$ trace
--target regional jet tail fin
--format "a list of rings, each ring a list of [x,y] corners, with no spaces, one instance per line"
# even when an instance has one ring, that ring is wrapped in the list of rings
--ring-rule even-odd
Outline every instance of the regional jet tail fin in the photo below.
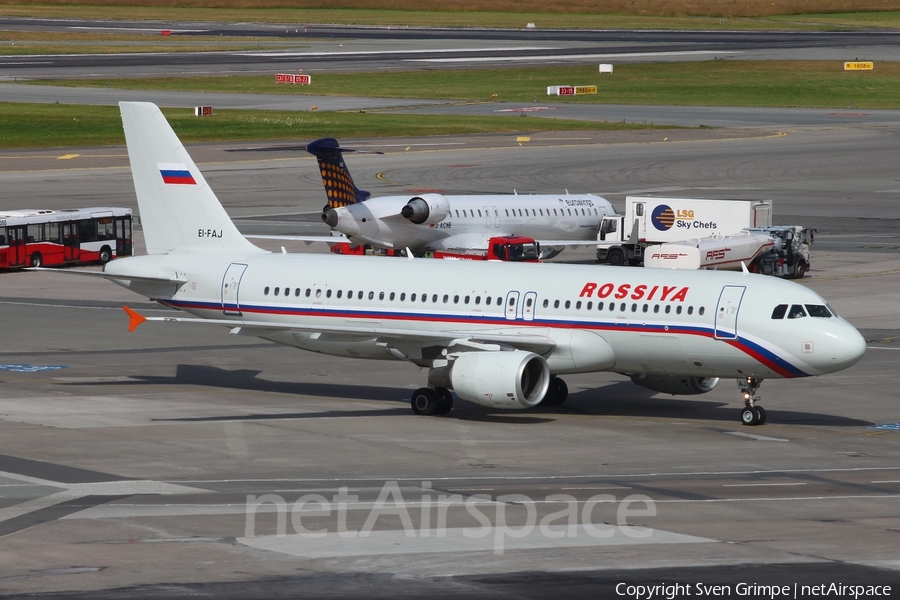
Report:
[[[242,254],[266,252],[245,239],[237,229],[161,112],[155,104],[142,102],[119,102],[135,188],[148,254],[162,254],[188,252]]]
[[[362,202],[371,196],[370,192],[357,188],[343,160],[343,153],[359,153],[382,154],[381,152],[349,149],[340,147],[337,140],[333,138],[322,138],[309,143],[306,147],[307,151],[316,156],[327,197],[327,208],[337,208]]]

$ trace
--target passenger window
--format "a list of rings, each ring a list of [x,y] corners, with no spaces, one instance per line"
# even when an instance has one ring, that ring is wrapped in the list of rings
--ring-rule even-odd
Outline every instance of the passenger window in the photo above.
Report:
[[[645,303],[642,307],[642,312],[647,313],[649,309],[649,305]]]
[[[682,310],[682,305],[681,307],[680,305],[676,307],[676,314],[681,314]]]
[[[381,292],[379,292],[379,300],[383,300],[385,295],[383,291]]]
[[[597,308],[599,312],[599,310],[603,310],[604,306],[604,302],[598,302]]]
[[[502,298],[497,296],[496,303],[498,306],[502,305]]]
[[[771,319],[783,319],[787,311],[788,305],[786,304],[782,304],[775,307],[772,314]]]
[[[274,290],[274,295],[277,296],[279,295],[280,289],[281,288],[277,287]]]
[[[821,317],[830,318],[832,315],[826,306],[820,305],[805,305],[809,316],[814,317]]]
[[[332,294],[332,289],[331,291],[330,289],[326,291],[326,296],[327,298],[331,298]]]
[[[432,297],[432,301],[433,303],[437,303],[438,299],[438,295],[437,294],[433,294]]]
[[[789,311],[788,316],[789,319],[801,318],[807,316],[802,305],[792,305]]]
[[[321,296],[322,291],[321,289],[317,289],[315,295],[316,298],[320,298]]]
[[[362,300],[363,298],[364,293],[361,289],[357,294],[357,299]]]
[[[560,302],[559,300],[555,300],[554,303],[554,308],[559,308]]]
[[[481,300],[480,296],[476,296],[475,299],[475,303],[476,305],[480,305]]]
[[[620,306],[620,312],[625,312],[626,310],[626,303],[622,302]]]
[[[406,295],[405,293],[401,293],[400,297],[400,301],[405,301],[406,297]]]
[[[698,314],[702,316],[705,312],[705,307],[703,307],[701,306],[698,311]]]
[[[509,217],[509,210],[507,209],[505,209],[506,216]]]
[[[485,300],[485,304],[490,306],[492,298],[490,296],[486,296]]]
[[[582,303],[581,301],[577,301],[576,304],[576,309],[581,309]]]
[[[588,303],[587,301],[586,308],[587,310],[591,310],[593,306],[593,303],[589,301]]]
[[[372,291],[371,290],[368,294],[368,298],[369,300],[373,300],[374,298],[374,292]]]
[[[443,294],[443,303],[447,303],[449,299],[449,296],[445,294],[444,296]]]
[[[308,297],[310,297],[311,293],[311,289],[309,288],[307,288],[305,292],[305,296]]]
[[[264,295],[268,295],[270,290],[270,289],[267,285],[264,289]]]
[[[342,298],[342,294],[343,294],[342,290],[338,290],[336,296],[338,299]]]
[[[543,308],[547,308],[549,305],[549,300],[547,299],[546,298],[543,302]]]
[[[572,303],[568,300],[566,301],[565,302],[565,308],[568,309],[570,308],[571,304]]]
[[[393,292],[391,292],[389,296],[389,300],[392,301],[393,301],[395,297],[395,293]]]
[[[459,300],[459,295],[455,295],[453,299],[453,303],[456,304],[458,304]]]
[[[687,310],[687,314],[690,315],[693,313],[693,307],[691,306],[689,306]]]
[[[665,313],[668,314],[670,313],[671,309],[671,305],[666,305],[665,309]]]
[[[464,299],[464,304],[469,304],[470,298],[470,296],[465,296]]]
[[[637,312],[637,307],[638,307],[637,303],[633,303],[631,308],[632,312]]]
[[[294,295],[297,297],[299,297],[301,292],[300,288],[296,288],[295,291]]]
[[[410,301],[414,302],[416,300],[416,296],[417,296],[414,292],[410,297]]]
[[[533,299],[532,298],[528,298],[526,301],[526,306],[530,308],[531,307],[533,303]]]

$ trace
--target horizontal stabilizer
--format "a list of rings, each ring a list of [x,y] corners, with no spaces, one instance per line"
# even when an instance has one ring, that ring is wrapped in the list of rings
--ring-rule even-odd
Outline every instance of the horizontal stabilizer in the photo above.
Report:
[[[118,281],[131,281],[151,283],[176,284],[181,285],[188,282],[184,279],[159,277],[135,276],[124,274],[116,274],[99,271],[91,271],[37,267],[31,267],[23,270],[36,271],[44,271],[62,274],[100,278]]]

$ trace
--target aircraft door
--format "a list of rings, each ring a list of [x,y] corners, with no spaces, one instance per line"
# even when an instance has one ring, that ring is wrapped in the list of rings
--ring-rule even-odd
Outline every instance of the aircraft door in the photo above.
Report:
[[[25,226],[7,227],[7,240],[9,247],[9,255],[8,257],[10,266],[17,266],[24,265],[26,260],[25,233]]]
[[[715,319],[715,328],[714,335],[716,339],[732,340],[737,338],[737,329],[739,308],[745,291],[745,286],[735,286],[729,285],[723,287],[717,305]]]
[[[536,292],[528,292],[524,295],[524,299],[522,311],[522,316],[524,320],[529,321],[533,320],[535,306],[537,302],[537,296]]]
[[[238,316],[242,316],[239,301],[239,288],[241,280],[248,265],[241,263],[231,263],[227,269],[223,278],[221,295],[222,301],[222,307],[224,315]]]
[[[520,294],[518,291],[511,291],[507,293],[505,308],[505,315],[507,320],[516,320],[518,313],[518,305]]]
[[[491,214],[487,206],[484,206],[483,208],[485,216],[486,222],[486,228],[490,229],[492,220],[491,218]]]

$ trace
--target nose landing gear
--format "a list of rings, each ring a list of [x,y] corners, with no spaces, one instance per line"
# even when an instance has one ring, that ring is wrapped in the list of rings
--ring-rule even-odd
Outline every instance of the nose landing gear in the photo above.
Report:
[[[748,377],[737,380],[737,384],[742,394],[744,400],[745,406],[741,411],[740,419],[743,424],[749,426],[761,425],[765,423],[767,418],[766,412],[764,408],[758,405],[761,400],[757,393],[759,387],[763,380],[755,377]]]

